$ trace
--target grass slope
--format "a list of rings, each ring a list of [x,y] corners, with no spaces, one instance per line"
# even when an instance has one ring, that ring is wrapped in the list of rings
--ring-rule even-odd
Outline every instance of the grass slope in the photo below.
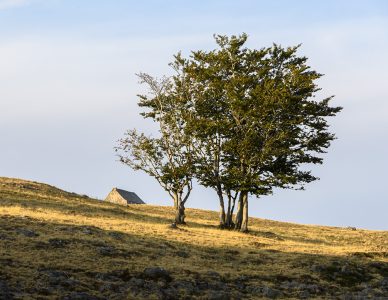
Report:
[[[67,192],[45,184],[15,179],[0,177],[0,299],[194,299],[201,299],[322,298],[388,298],[388,232],[301,225],[250,218],[250,234],[217,229],[217,212],[194,209],[187,209],[188,225],[175,230],[169,227],[173,213],[173,208],[147,205],[131,205],[123,207]],[[163,267],[167,272],[146,273],[146,267]]]

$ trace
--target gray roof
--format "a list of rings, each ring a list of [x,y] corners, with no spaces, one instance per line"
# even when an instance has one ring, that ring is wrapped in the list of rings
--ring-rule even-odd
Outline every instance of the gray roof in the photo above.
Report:
[[[136,195],[136,193],[127,191],[120,189],[116,188],[116,190],[120,195],[123,198],[129,203],[145,204],[146,203],[142,201],[141,198]]]

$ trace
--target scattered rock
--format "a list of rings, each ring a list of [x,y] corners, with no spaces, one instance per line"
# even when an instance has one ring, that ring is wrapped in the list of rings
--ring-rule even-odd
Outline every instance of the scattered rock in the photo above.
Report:
[[[199,290],[205,290],[209,289],[209,283],[206,281],[196,281],[196,288]]]
[[[345,228],[348,230],[356,231],[357,229],[358,228],[354,227],[349,226]]]
[[[112,246],[106,245],[105,244],[102,246],[97,246],[97,250],[99,254],[103,256],[116,257],[126,257],[124,258],[130,257],[135,254],[137,253],[135,252],[130,253],[129,251],[122,249],[118,249]]]
[[[302,291],[299,295],[300,298],[305,299],[310,297],[310,293],[306,290]]]
[[[365,271],[362,267],[358,266],[350,265],[345,265],[341,267],[339,279],[343,282],[349,284],[353,285],[357,283],[359,283],[366,279],[367,279],[366,276]]]
[[[21,234],[27,237],[36,237],[40,235],[32,230],[20,228],[19,228],[15,231],[19,234]]]
[[[209,289],[213,290],[224,291],[227,289],[227,285],[225,283],[218,281],[214,281],[209,283]]]
[[[369,267],[374,268],[378,270],[386,271],[387,275],[388,273],[388,263],[377,261],[373,261],[368,264]]]
[[[342,264],[342,263],[337,261],[333,261],[330,265],[315,265],[311,267],[311,270],[315,272],[319,272],[321,276],[325,278],[326,280],[337,281],[339,284],[349,286],[354,286],[363,282],[366,280],[370,280],[371,278],[370,274],[366,271],[365,267],[351,263]]]
[[[171,228],[169,229],[178,229],[178,227],[176,223],[175,222],[173,223],[167,227]]]
[[[382,279],[380,283],[381,288],[384,290],[388,291],[388,277],[386,277]]]
[[[12,266],[14,265],[14,261],[10,258],[0,258],[0,265],[3,266]]]
[[[51,288],[52,287],[59,287],[57,286],[64,287],[68,291],[74,290],[76,287],[80,285],[79,281],[73,278],[66,272],[53,269],[48,269],[41,271],[41,272],[47,276],[47,280],[49,283]],[[51,293],[49,290],[46,292]]]
[[[124,238],[124,234],[120,232],[109,232],[108,235],[117,240],[122,240]]]
[[[237,282],[236,281],[235,286],[237,289],[238,290],[244,292],[245,292],[247,286],[245,286],[247,285],[241,282]]]
[[[66,288],[66,290],[71,291],[76,290],[77,286],[81,285],[80,281],[77,280],[72,278],[68,278],[68,279],[63,280],[59,285]]]
[[[0,280],[0,300],[11,300],[13,299],[13,295],[6,281]]]
[[[139,287],[143,287],[145,281],[142,279],[134,277],[132,277],[129,282],[130,285],[133,286]]]
[[[95,278],[96,279],[101,280],[106,282],[107,281],[117,282],[124,281],[129,281],[132,277],[132,275],[130,274],[128,269],[124,269],[122,270],[115,270],[105,273],[91,273],[90,276]]]
[[[84,226],[86,227],[82,227],[81,232],[88,235],[92,235],[94,232],[93,228],[88,226]]]
[[[206,299],[213,300],[229,300],[231,298],[229,294],[225,292],[221,291],[209,291],[207,294],[207,295]]]
[[[359,293],[363,296],[367,296],[375,294],[374,293],[373,289],[368,287],[364,289]]]
[[[184,251],[179,251],[175,253],[176,255],[183,258],[187,258],[191,256],[186,252]]]
[[[62,248],[68,245],[70,241],[56,238],[53,238],[48,240],[49,245],[54,248]]]
[[[162,299],[176,299],[178,294],[178,292],[175,288],[169,287],[170,288],[166,288],[161,290],[162,294]]]
[[[85,292],[73,292],[63,297],[62,300],[100,300],[105,299],[107,298],[102,298],[92,295],[89,294]]]
[[[53,294],[54,290],[52,287],[41,287],[37,288],[37,290],[40,295],[43,295],[48,296]]]
[[[219,273],[212,270],[211,270],[207,272],[206,273],[207,276],[212,278],[215,279],[219,279],[221,277]]]
[[[59,277],[52,276],[48,276],[44,278],[40,278],[38,286],[36,286],[35,291],[42,295],[51,295],[55,293],[55,291],[60,291],[61,296],[62,295],[66,295],[66,293],[64,292],[79,291],[80,286],[81,287],[85,285],[81,283],[81,282],[73,278],[69,278],[65,276],[57,276]]]
[[[258,295],[263,293],[263,288],[259,286],[247,286],[246,289],[246,291],[254,295]]]
[[[306,288],[310,293],[317,294],[321,293],[324,289],[320,286],[316,284],[310,284],[306,286]]]
[[[99,247],[98,250],[99,254],[103,256],[115,256],[119,253],[118,252],[115,247],[109,246],[101,246],[103,247]]]
[[[341,271],[340,272],[344,274],[350,274],[352,271],[350,267],[348,266],[350,265],[345,265],[341,267]]]
[[[238,281],[245,281],[249,280],[249,277],[245,275],[241,275],[235,279]]]
[[[314,272],[322,272],[325,268],[325,266],[321,265],[315,265],[311,266],[310,270]]]
[[[10,240],[10,237],[5,234],[1,233],[0,234],[0,240]]]
[[[168,285],[166,281],[164,280],[159,280],[157,283],[158,287],[159,287],[163,289],[167,288]]]
[[[99,289],[99,291],[103,293],[106,292],[113,292],[117,293],[119,290],[119,286],[120,288],[119,284],[115,283],[104,283]]]
[[[187,294],[191,294],[198,290],[195,289],[195,284],[189,281],[177,280],[170,284],[176,289],[179,290],[184,290]]]
[[[270,288],[271,287],[265,286],[262,291],[263,295],[263,296],[274,299],[275,298],[279,296],[280,294],[280,292],[278,290]]]
[[[129,281],[132,277],[128,269],[124,269],[120,270],[115,270],[108,273],[111,277],[119,278],[120,279],[123,281]]]
[[[153,281],[145,281],[143,287],[143,292],[153,294],[158,294],[160,293],[160,289],[157,283]]]
[[[143,274],[146,278],[154,280],[162,279],[167,281],[171,281],[172,279],[169,272],[163,268],[159,267],[148,267],[150,268],[146,268],[143,272]]]
[[[297,288],[299,284],[295,281],[285,281],[279,286],[283,289],[287,289],[285,290],[291,289],[295,289]]]

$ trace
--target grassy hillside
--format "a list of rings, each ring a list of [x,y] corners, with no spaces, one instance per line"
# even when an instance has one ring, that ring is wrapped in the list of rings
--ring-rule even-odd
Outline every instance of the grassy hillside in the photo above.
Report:
[[[131,205],[123,207],[60,190],[49,185],[9,178],[0,178],[0,299],[191,299],[205,299],[318,298],[360,299],[371,298],[388,299],[388,231],[354,230],[343,228],[298,225],[254,218],[250,219],[251,232],[247,234],[217,229],[217,212],[192,209],[187,210],[188,225],[177,229],[170,228],[173,208],[147,205]]]

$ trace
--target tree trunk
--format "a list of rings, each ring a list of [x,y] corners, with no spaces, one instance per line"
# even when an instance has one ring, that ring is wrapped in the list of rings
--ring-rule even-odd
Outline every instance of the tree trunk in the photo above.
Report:
[[[176,212],[175,219],[175,223],[178,224],[186,224],[185,221],[185,208],[184,203],[181,198],[181,195],[178,193],[174,193],[174,207]]]
[[[244,192],[243,201],[243,206],[242,221],[242,225],[240,229],[241,232],[248,232],[248,193]]]
[[[178,208],[179,197],[178,193],[174,192],[176,193],[173,193],[174,207],[176,211]]]
[[[227,228],[231,228],[232,226],[232,221],[231,204],[231,196],[228,192],[228,207],[226,217],[225,225]]]
[[[220,206],[220,216],[219,214],[220,220],[220,228],[224,228],[225,226],[226,215],[225,214],[224,201],[222,192],[221,187],[218,187],[217,189],[217,193],[219,198]]]
[[[176,211],[175,223],[178,224],[186,224],[185,219],[185,207],[183,202],[180,202],[179,205],[178,209]]]
[[[236,197],[237,196],[233,197],[232,196],[230,191],[227,191],[228,201],[228,207],[227,211],[226,218],[225,226],[228,228],[234,228],[233,215],[235,203]],[[233,199],[233,203],[232,201]]]
[[[243,217],[243,199],[245,192],[241,192],[239,197],[237,209],[235,221],[235,228],[236,230],[240,230],[242,225]]]

